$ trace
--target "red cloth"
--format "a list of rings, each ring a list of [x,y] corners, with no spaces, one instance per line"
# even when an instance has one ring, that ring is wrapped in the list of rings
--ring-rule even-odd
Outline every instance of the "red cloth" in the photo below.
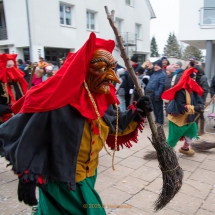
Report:
[[[92,33],[89,38],[82,48],[80,48],[77,52],[72,54],[68,56],[65,62],[56,74],[56,75],[44,82],[32,88],[27,92],[25,96],[20,99],[16,104],[12,106],[13,113],[29,113],[50,111],[56,109],[63,107],[69,104],[74,107],[85,117],[91,119],[96,119],[97,117],[94,108],[86,90],[83,83],[86,78],[91,58],[94,52],[99,49],[103,49],[108,51],[112,53],[115,46],[114,40],[107,40],[96,38],[96,34]],[[120,103],[119,102],[115,94],[115,90],[114,85],[110,84],[111,89],[109,94],[97,94],[91,92],[97,105],[99,112],[102,117],[110,104]]]
[[[185,70],[178,83],[173,87],[168,90],[165,91],[161,96],[162,99],[169,100],[173,100],[176,92],[182,89],[185,89],[189,91],[190,92],[194,91],[195,92],[201,97],[204,91],[203,90],[190,76],[193,72],[197,73],[197,70],[194,68],[189,68]]]
[[[135,63],[131,66],[134,68],[139,64],[137,63]]]
[[[0,54],[0,82],[7,83],[9,79],[9,81],[19,82],[20,85],[24,94],[27,92],[28,84],[25,80],[24,77],[24,72],[23,72],[17,68],[16,61],[17,54]],[[14,62],[14,66],[10,68],[6,68],[7,62],[7,61],[11,60]]]

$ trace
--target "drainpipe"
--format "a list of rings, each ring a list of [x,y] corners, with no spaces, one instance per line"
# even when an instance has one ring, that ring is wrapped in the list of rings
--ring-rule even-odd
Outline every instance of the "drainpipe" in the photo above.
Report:
[[[32,44],[31,33],[30,22],[29,9],[28,0],[26,0],[26,5],[27,19],[28,31],[29,41],[29,45],[30,59],[28,60],[31,60],[31,63],[33,58],[32,54],[33,56],[32,48]]]
[[[209,80],[211,80],[212,76],[211,78],[212,61],[213,47],[212,41],[211,40],[207,40],[206,43],[206,57],[205,68],[205,72],[208,79]]]

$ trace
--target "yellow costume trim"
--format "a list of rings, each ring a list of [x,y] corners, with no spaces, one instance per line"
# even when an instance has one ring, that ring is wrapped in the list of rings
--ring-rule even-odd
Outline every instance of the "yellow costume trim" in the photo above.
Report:
[[[85,122],[84,129],[78,156],[76,168],[76,183],[83,180],[87,177],[90,177],[95,175],[95,171],[98,165],[99,156],[99,152],[101,151],[103,147],[103,143],[99,136],[93,133],[92,128],[93,126],[86,120]],[[102,136],[104,140],[106,140],[109,133],[109,128],[103,120],[101,119],[100,124],[101,122],[101,136]],[[98,126],[98,120],[94,120],[93,123]]]
[[[191,98],[189,92],[186,90],[185,89],[186,95],[186,101],[187,109],[188,109],[186,113],[184,114],[179,114],[176,116],[170,116],[172,115],[168,114],[168,119],[175,124],[179,126],[183,126],[190,123],[187,122],[187,121],[189,114],[194,114],[195,112],[194,107],[195,106],[191,105]]]
[[[99,136],[103,143],[103,146],[108,154],[111,156],[112,156],[112,165],[112,169],[115,170],[114,165],[114,160],[115,152],[117,149],[117,142],[118,126],[118,106],[119,105],[115,104],[116,108],[116,127],[115,142],[115,146],[114,150],[113,155],[109,152],[108,151],[106,147],[105,142],[102,136],[101,135],[101,131],[100,114],[98,110],[97,106],[91,94],[86,82],[84,80],[84,86],[88,93],[90,99],[94,107],[95,111],[97,115],[97,117],[99,128]]]

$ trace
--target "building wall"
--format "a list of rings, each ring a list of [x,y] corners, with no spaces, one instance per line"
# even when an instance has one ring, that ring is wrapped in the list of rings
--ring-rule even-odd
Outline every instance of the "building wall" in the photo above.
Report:
[[[114,34],[109,24],[104,8],[106,4],[110,10],[116,10],[115,17],[119,18],[123,20],[122,27],[122,31],[135,33],[135,23],[141,24],[141,37],[138,41],[137,52],[148,55],[150,51],[150,24],[151,14],[146,0],[135,0],[133,6],[129,6],[125,4],[125,0],[65,0],[61,1],[57,0],[30,0],[29,5],[30,23],[32,43],[32,51],[33,61],[37,61],[39,54],[44,57],[44,48],[46,47],[65,48],[76,51],[81,47],[88,38],[91,31],[86,29],[86,11],[91,10],[96,12],[96,28],[95,32],[98,37],[115,40]],[[24,47],[29,46],[27,19],[25,0],[21,0],[17,1],[13,0],[4,0],[6,21],[8,30],[8,40],[16,45],[10,48],[10,51],[16,51],[16,47]],[[73,6],[72,11],[72,26],[62,26],[60,23],[60,17],[59,6],[60,2]],[[120,63],[124,63],[119,55],[119,50],[115,48],[113,54]],[[134,52],[135,47],[132,47]],[[17,8],[21,8],[18,11]]]
[[[179,17],[180,15],[179,24],[179,40],[183,41],[196,40],[215,40],[215,26],[212,28],[201,28],[199,24],[200,22],[200,8],[204,7],[204,0],[180,0],[180,6]]]
[[[4,7],[5,17],[6,21],[7,31],[8,40],[6,41],[1,41],[1,43],[7,43],[5,44],[11,43],[15,44],[16,47],[25,47],[29,46],[29,38],[28,34],[27,17],[25,0],[13,1],[15,0],[5,0],[7,1],[3,1]]]

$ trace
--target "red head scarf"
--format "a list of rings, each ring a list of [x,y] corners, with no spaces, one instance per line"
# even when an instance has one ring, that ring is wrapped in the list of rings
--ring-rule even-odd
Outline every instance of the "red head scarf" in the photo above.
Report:
[[[86,78],[90,62],[94,52],[99,49],[103,49],[109,51],[111,54],[115,46],[114,41],[97,38],[95,34],[91,33],[90,37],[81,49],[74,53],[68,56],[67,59],[56,75],[48,79],[47,81],[35,86],[28,91],[25,96],[18,101],[12,108],[14,113],[29,113],[50,111],[56,109],[63,107],[69,104],[74,107],[85,117],[91,119],[96,119],[97,117],[94,108],[86,90],[83,83]],[[114,86],[111,83],[110,90],[110,94],[96,94],[91,92],[97,105],[99,112],[102,117],[110,104],[119,103],[117,98],[116,98]]]
[[[28,85],[24,78],[24,72],[23,72],[17,68],[16,61],[17,54],[0,54],[0,82],[7,83],[8,81],[8,79],[15,82],[19,82],[20,85],[24,94],[26,93],[28,86]],[[14,66],[10,68],[6,68],[7,64],[7,63],[10,59],[11,60],[14,62]]]
[[[161,98],[167,100],[173,100],[176,92],[182,89],[185,89],[189,91],[189,92],[192,91],[196,92],[199,96],[202,96],[203,92],[203,90],[190,76],[193,72],[197,73],[197,70],[194,68],[189,68],[185,70],[178,83],[173,87],[168,90],[167,90],[162,94]]]

